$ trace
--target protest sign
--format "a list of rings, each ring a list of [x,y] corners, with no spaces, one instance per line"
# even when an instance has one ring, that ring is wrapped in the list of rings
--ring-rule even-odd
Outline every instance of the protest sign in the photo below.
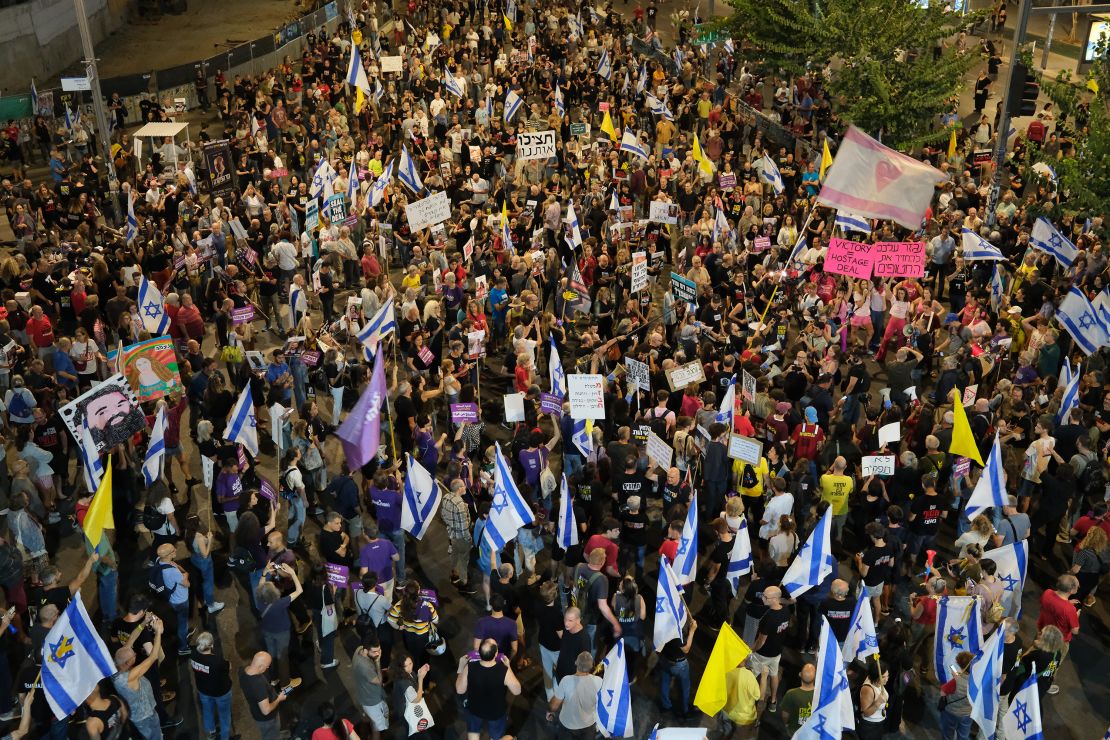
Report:
[[[837,238],[831,238],[823,266],[825,272],[861,279],[870,279],[875,258],[871,251],[871,245]]]
[[[517,146],[517,159],[522,161],[547,159],[555,156],[556,149],[555,142],[555,133],[552,129],[533,133],[524,132],[518,133]]]
[[[677,224],[679,210],[678,205],[674,203],[655,201],[651,201],[649,207],[649,221],[658,223]]]
[[[325,208],[327,217],[330,223],[337,224],[341,223],[346,218],[347,212],[347,205],[346,196],[341,193],[330,196],[327,200]]]
[[[756,390],[756,378],[746,370],[742,370],[742,399],[749,401],[754,401]]]
[[[162,336],[143,341],[124,348],[119,365],[121,371],[136,394],[140,403],[156,400],[172,392],[184,392],[184,386],[180,377],[179,364],[172,340],[169,336]],[[117,350],[110,350],[107,355],[109,365],[115,365]]]
[[[525,398],[522,392],[504,395],[505,422],[516,422],[525,420],[524,402]]]
[[[451,217],[451,206],[449,198],[445,191],[440,191],[426,198],[406,204],[406,214],[411,230],[415,232],[423,228],[446,221]]]
[[[720,188],[725,191],[734,189],[736,185],[736,176],[733,172],[729,174],[720,174],[718,180]]]
[[[590,134],[591,126],[587,123],[579,123],[570,123],[570,135],[576,137],[588,137]]]
[[[562,398],[556,394],[545,392],[541,392],[540,397],[540,407],[541,413],[555,414],[561,416],[562,410]]]
[[[349,570],[348,566],[340,565],[329,563],[325,563],[326,578],[329,583],[340,589],[344,589],[348,588],[349,576]]]
[[[882,476],[890,476],[894,474],[895,458],[893,455],[870,455],[862,457],[862,475],[865,477],[873,475]]]
[[[975,403],[977,394],[978,384],[970,384],[964,390],[962,400],[962,404],[965,408]]]
[[[671,276],[671,291],[675,299],[680,301],[691,302],[696,301],[697,291],[697,287],[694,282],[672,271]]]
[[[604,395],[604,376],[599,374],[588,374],[574,373],[567,376],[568,394],[571,416],[576,419],[588,419],[599,420],[605,418]]]
[[[924,242],[878,242],[871,246],[871,254],[874,259],[874,276],[883,278],[896,277],[914,277],[919,278],[924,276],[926,256],[926,246]]]
[[[82,439],[82,427],[87,422],[94,442],[101,451],[125,444],[138,432],[147,430],[146,418],[132,387],[122,374],[116,374],[95,385],[91,389],[74,400],[58,409],[58,413],[75,440],[80,443]],[[170,340],[162,337],[155,341]],[[174,364],[174,374],[176,378],[176,363]]]
[[[759,440],[740,435],[732,434],[729,439],[729,443],[728,454],[730,458],[740,460],[754,466],[758,465],[762,457],[762,453],[763,443]]]
[[[456,424],[467,423],[478,423],[480,420],[477,403],[457,403],[450,405],[451,422]]]
[[[689,385],[696,383],[705,382],[705,377],[703,367],[700,361],[695,361],[667,370],[666,375],[668,383],[673,391],[679,390]]]
[[[305,228],[309,231],[316,229],[319,223],[319,202],[318,198],[313,198],[306,202],[305,211]]]
[[[486,331],[479,329],[467,333],[468,349],[468,358],[475,359],[484,356],[486,353],[485,345],[486,341]]]
[[[648,364],[631,358],[625,358],[624,362],[628,375],[629,383],[641,390],[650,392],[650,369]]]
[[[646,441],[646,453],[648,458],[654,461],[655,465],[665,470],[669,470],[673,454],[673,450],[666,442],[653,432],[649,431]]]
[[[896,447],[901,439],[900,422],[894,422],[879,428],[878,435],[878,443],[880,447],[893,443]]]
[[[386,55],[379,57],[380,68],[383,73],[394,72],[403,72],[403,58],[398,55]]]
[[[771,241],[769,237],[755,237],[752,251],[756,253],[766,251],[771,248]]]
[[[648,272],[647,253],[642,251],[632,253],[631,278],[631,293],[636,293],[648,286]]]
[[[249,305],[241,308],[232,309],[230,316],[233,324],[237,325],[250,322],[254,319],[255,314],[255,310],[253,306]]]

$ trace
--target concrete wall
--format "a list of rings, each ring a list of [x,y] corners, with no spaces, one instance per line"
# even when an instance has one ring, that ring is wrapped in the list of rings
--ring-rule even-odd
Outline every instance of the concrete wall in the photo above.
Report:
[[[80,35],[77,28],[73,0],[34,0],[17,6],[0,9],[0,88],[3,94],[26,91],[32,77],[43,81],[57,74],[82,58]],[[84,0],[94,44],[99,42],[121,27],[127,19],[128,0]]]

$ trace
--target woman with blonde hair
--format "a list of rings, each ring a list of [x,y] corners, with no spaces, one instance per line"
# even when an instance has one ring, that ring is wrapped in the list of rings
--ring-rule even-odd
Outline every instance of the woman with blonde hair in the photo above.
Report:
[[[985,548],[994,534],[994,529],[990,519],[981,513],[972,520],[970,529],[958,537],[954,545],[960,548],[959,557],[964,557],[969,545],[975,544],[981,548]]]
[[[1110,556],[1107,552],[1108,538],[1104,529],[1099,525],[1090,528],[1074,553],[1070,573],[1076,576],[1079,582],[1079,590],[1074,597],[1089,608],[1095,604],[1094,591],[1098,585],[1106,563],[1110,562]]]

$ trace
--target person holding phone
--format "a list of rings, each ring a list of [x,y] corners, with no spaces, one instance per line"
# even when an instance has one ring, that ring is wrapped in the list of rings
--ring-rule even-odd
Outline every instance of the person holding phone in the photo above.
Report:
[[[116,651],[114,658],[117,673],[110,679],[120,697],[125,700],[131,713],[130,721],[144,740],[160,740],[163,736],[153,689],[150,680],[145,676],[157,660],[160,653],[164,627],[162,621],[156,617],[152,617],[149,622],[154,634],[154,647],[143,661],[138,662],[134,646],[143,630],[135,630],[122,648]]]
[[[972,721],[971,716],[971,704],[968,695],[968,670],[974,656],[971,652],[963,651],[956,655],[956,664],[949,667],[954,677],[941,687],[942,698],[939,703],[941,732],[940,737],[944,740],[955,738],[959,740],[969,740]]]
[[[272,661],[271,655],[263,650],[256,653],[249,664],[239,671],[239,683],[245,697],[250,714],[257,726],[262,740],[278,740],[281,730],[281,724],[278,709],[291,693],[293,686],[286,686],[279,692],[270,683],[268,674]]]

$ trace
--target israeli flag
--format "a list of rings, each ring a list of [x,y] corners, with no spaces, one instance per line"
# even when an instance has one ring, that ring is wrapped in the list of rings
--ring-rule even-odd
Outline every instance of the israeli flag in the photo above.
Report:
[[[133,243],[138,233],[138,224],[134,209],[134,195],[129,191],[128,194],[127,221],[126,236],[126,243],[129,245]]]
[[[622,95],[627,96],[631,87],[631,82],[629,70],[626,68],[623,86],[622,87]]]
[[[258,456],[259,452],[256,421],[254,411],[254,404],[249,382],[244,388],[230,414],[224,436],[229,441],[240,444],[254,457]]]
[[[75,120],[71,114],[69,106],[67,105],[64,110],[64,125],[67,130],[72,133],[75,124]]]
[[[501,221],[501,235],[503,244],[503,248],[506,253],[512,253],[513,249],[514,249],[509,219],[503,214]]]
[[[86,419],[82,424],[81,436],[77,447],[81,462],[82,469],[87,488],[90,493],[95,493],[100,484],[105,469],[98,450],[97,444],[93,438]]]
[[[362,344],[373,351],[381,340],[396,330],[397,326],[393,300],[388,298],[374,315],[358,333],[357,337]]]
[[[561,480],[560,503],[556,525],[556,542],[563,550],[568,550],[579,542],[577,526],[573,509],[573,501],[570,495],[568,483],[564,473]]]
[[[593,441],[590,426],[587,420],[581,420],[575,419],[573,427],[572,441],[584,457],[589,457],[593,451]]]
[[[461,99],[463,96],[463,91],[454,75],[445,69],[444,74],[447,91],[452,94]]]
[[[979,599],[974,596],[943,596],[938,599],[936,628],[934,642],[934,668],[938,683],[943,684],[952,678],[950,666],[955,664],[957,654],[965,650],[975,655],[981,648]]]
[[[323,197],[326,201],[326,198],[333,194],[332,185],[338,174],[325,158],[322,158],[319,163],[314,173],[310,189],[310,195],[313,197]]]
[[[867,218],[843,211],[838,210],[835,219],[834,226],[841,229],[844,233],[855,232],[870,235],[872,231],[870,223]]]
[[[374,87],[372,95],[375,104],[379,103],[385,92],[379,77],[375,77],[374,82]]]
[[[1036,221],[1030,234],[1029,243],[1031,247],[1051,255],[1064,267],[1070,267],[1079,253],[1077,248],[1052,225],[1045,217],[1041,216]]]
[[[1002,720],[1003,736],[1008,740],[1043,740],[1043,729],[1039,696],[1037,667],[1035,663],[1030,665],[1030,672],[1019,690],[1014,696]],[[1110,729],[1106,734],[1110,738]]]
[[[760,161],[761,165],[760,174],[772,187],[776,195],[781,194],[784,189],[784,183],[780,172],[777,166],[770,156],[766,154]]]
[[[1095,310],[1097,318],[1102,325],[1107,338],[1110,338],[1110,288],[1105,288],[1094,299],[1092,306]]]
[[[166,417],[165,406],[159,406],[150,436],[142,469],[147,488],[162,477],[166,451],[164,439],[166,428]]]
[[[646,160],[648,157],[648,153],[644,148],[636,134],[626,128],[622,135],[622,139],[619,148],[620,151],[625,151],[640,157]]]
[[[608,210],[613,211],[620,211],[620,206],[616,189],[614,189],[611,194]]]
[[[582,238],[578,219],[574,210],[572,201],[568,206],[567,223],[569,227],[570,235],[566,240],[572,249],[578,248],[582,243]]]
[[[534,520],[531,510],[521,494],[512,476],[511,469],[502,454],[500,444],[496,443],[494,490],[488,522],[484,533],[493,551],[498,552],[517,536],[518,529]]]
[[[1065,357],[1065,360],[1061,367],[1058,379],[1058,387],[1066,387],[1071,381],[1073,374],[1069,359]]]
[[[663,102],[651,93],[645,93],[645,104],[649,111],[650,112],[655,115],[661,115],[665,107]]]
[[[656,600],[656,611],[654,624],[653,639],[656,652],[660,652],[671,639],[683,640],[683,632],[688,616],[686,607],[671,567],[663,557],[660,561]]]
[[[733,425],[733,413],[735,405],[736,389],[736,378],[734,374],[730,381],[728,389],[725,393],[721,400],[719,410],[714,419],[719,423],[728,425],[731,429]]]
[[[665,98],[661,112],[662,117],[667,121],[674,122],[674,116],[673,114],[667,105],[669,98]]]
[[[377,207],[383,199],[386,190],[393,178],[393,173],[394,161],[391,160],[385,167],[381,175],[372,183],[369,195],[370,197],[370,207]]]
[[[993,270],[990,285],[990,300],[993,312],[997,313],[1001,303],[1001,299],[1005,292],[1005,287],[1003,282],[1001,268],[996,264]]]
[[[402,144],[402,151],[400,163],[397,173],[397,176],[405,186],[415,194],[419,194],[423,189],[423,185],[414,161],[408,151],[406,146]]]
[[[510,122],[523,104],[523,99],[514,91],[510,89],[507,93],[504,103],[503,120],[506,124]]]
[[[34,115],[37,115],[38,107],[38,95],[36,86],[33,78],[32,77],[30,88],[32,111]]]
[[[1070,363],[1066,357],[1064,367],[1069,369],[1069,375],[1072,376],[1066,384],[1060,408],[1056,418],[1057,425],[1068,424],[1071,415],[1071,412],[1079,406],[1079,386],[1081,379],[1081,374],[1077,371],[1073,374],[1070,373]]]
[[[1106,330],[1099,318],[1098,313],[1092,304],[1080,290],[1073,286],[1063,300],[1056,312],[1056,319],[1065,328],[1085,354],[1090,355],[1096,352],[1107,340]]]
[[[1003,638],[1004,630],[997,628],[989,639],[983,651],[971,664],[967,690],[971,711],[971,718],[981,729],[983,737],[987,740],[993,740],[1000,700],[999,692],[1002,673],[1003,654],[1005,645]]]
[[[753,563],[749,529],[746,516],[742,515],[738,530],[734,536],[733,545],[730,552],[726,575],[734,595],[738,594],[739,581],[741,577],[751,572]]]
[[[404,493],[402,501],[401,527],[419,540],[425,535],[439,508],[441,501],[439,486],[428,471],[410,454],[406,453],[407,470],[404,483]]]
[[[567,391],[566,377],[553,337],[549,334],[549,374],[551,382],[551,392],[564,398]]]
[[[488,93],[485,100],[485,107],[487,119],[492,120],[494,115],[494,107],[491,96]]]
[[[601,688],[597,696],[597,727],[605,737],[630,737],[634,735],[630,688],[623,637],[614,646],[607,655],[602,664],[604,671]]]
[[[862,594],[857,599],[851,618],[851,625],[843,646],[843,658],[846,664],[858,659],[861,660],[873,655],[877,655],[879,650],[877,633],[870,599],[866,594]]]
[[[597,74],[607,81],[611,79],[612,71],[612,67],[607,50],[603,49],[602,54],[597,69]]]
[[[734,54],[735,51],[733,42],[731,38],[725,40],[723,44],[724,49],[729,55]]]
[[[842,738],[844,730],[853,730],[855,726],[853,706],[841,649],[826,617],[821,616],[822,623],[818,651],[818,661],[810,715],[804,724],[793,736],[794,740],[830,740]]]
[[[988,508],[994,508],[999,514],[1007,499],[1004,470],[998,432],[996,431],[995,439],[984,469],[965,506],[964,515],[970,520]]]
[[[353,162],[351,168],[348,174],[348,184],[347,197],[351,214],[355,214],[356,202],[357,196],[360,190],[360,184],[357,172],[355,171],[356,166]]]
[[[967,261],[1006,261],[1005,257],[998,248],[991,244],[987,240],[971,229],[964,227],[962,231],[962,258]]]
[[[143,275],[140,281],[138,296],[138,311],[145,329],[149,332],[152,337],[157,337],[165,334],[171,322],[165,310],[163,294]]]
[[[380,58],[381,54],[381,48],[380,33],[370,33],[371,51],[375,59]]]
[[[358,46],[351,43],[351,54],[349,60],[349,65],[347,75],[345,81],[354,88],[360,89],[366,93],[371,93],[371,88],[365,70],[362,64]]]
[[[731,232],[727,219],[725,215],[723,207],[718,200],[716,208],[716,212],[712,229],[711,239],[715,242],[728,237]]]
[[[673,565],[676,585],[683,586],[696,580],[697,564],[698,540],[697,494],[696,489],[693,494],[681,534]]]
[[[113,657],[88,616],[79,590],[70,601],[46,636],[41,649],[41,680],[43,693],[56,718],[61,721],[74,714],[91,693],[98,682],[116,673]]]
[[[635,93],[638,96],[645,92],[647,78],[646,61],[643,61],[641,67],[639,75],[637,80]]]
[[[554,107],[557,114],[560,118],[564,117],[566,114],[566,109],[562,93],[558,83],[556,86],[554,97]]]
[[[1028,569],[1028,539],[1022,541],[985,551],[982,559],[990,559],[997,567],[996,576],[1004,586],[1001,602],[1006,617],[1020,618],[1022,610],[1022,595]],[[1008,525],[1004,519],[998,531],[1005,533]]]
[[[817,586],[832,572],[836,562],[832,554],[831,542],[832,510],[830,506],[821,518],[807,540],[802,546],[782,578],[783,588],[794,598]]]
[[[289,303],[291,323],[294,329],[307,311],[307,297],[304,291],[299,287],[294,284],[290,289],[289,299]]]

